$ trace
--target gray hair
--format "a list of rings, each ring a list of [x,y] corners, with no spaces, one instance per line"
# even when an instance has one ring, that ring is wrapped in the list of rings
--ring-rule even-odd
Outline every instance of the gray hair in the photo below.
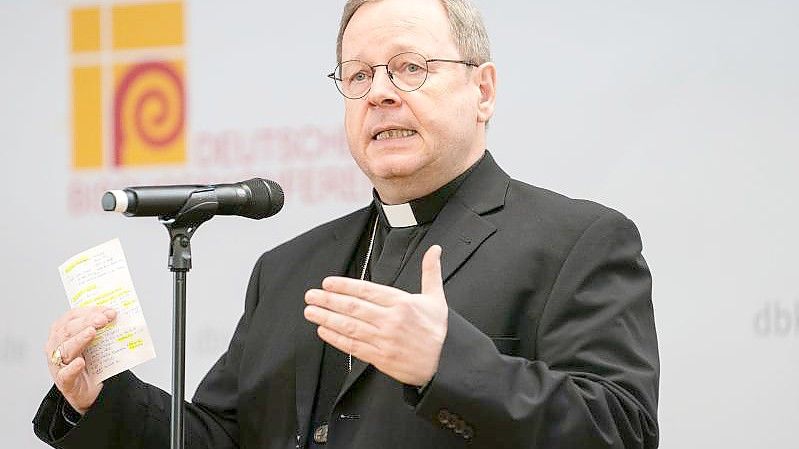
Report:
[[[489,38],[479,11],[473,6],[469,0],[439,0],[446,11],[448,15],[452,35],[461,57],[465,60],[479,65],[491,60]],[[339,63],[342,58],[342,41],[345,30],[354,13],[365,3],[378,1],[380,0],[348,0],[343,10],[337,41],[336,56]]]

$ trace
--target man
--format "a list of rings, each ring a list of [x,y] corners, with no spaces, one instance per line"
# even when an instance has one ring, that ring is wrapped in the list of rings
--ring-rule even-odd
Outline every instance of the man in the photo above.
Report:
[[[228,349],[204,379],[186,413],[188,448],[279,448],[296,447],[365,448],[600,448],[654,448],[659,440],[656,416],[658,363],[649,277],[636,227],[619,213],[593,203],[573,200],[509,179],[485,150],[486,124],[494,111],[496,69],[489,59],[487,38],[478,14],[465,0],[350,0],[345,7],[338,44],[338,66],[330,76],[345,98],[345,126],[352,157],[375,186],[375,204],[302,235],[264,254],[255,266],[246,297],[245,310]],[[165,447],[169,439],[169,395],[125,372],[98,386],[87,384],[81,352],[97,330],[115,318],[112,310],[71,311],[54,323],[45,349],[55,383],[34,420],[37,436],[57,447]]]

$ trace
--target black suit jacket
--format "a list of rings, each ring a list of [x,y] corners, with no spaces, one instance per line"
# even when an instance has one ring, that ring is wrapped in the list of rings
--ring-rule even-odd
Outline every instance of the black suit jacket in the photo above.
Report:
[[[659,366],[651,296],[651,277],[641,254],[641,239],[633,223],[619,213],[591,202],[574,200],[510,179],[487,154],[442,210],[394,285],[407,291],[419,292],[422,253],[432,244],[441,244],[444,286],[449,308],[448,329],[437,374],[422,395],[357,360],[336,402],[327,445],[332,448],[640,448],[657,447],[658,429],[656,416]],[[324,276],[344,274],[371,212],[367,207],[308,232],[264,254],[256,264],[248,288],[244,312],[229,347],[202,382],[187,412],[187,448],[305,448],[312,404],[319,379],[322,345],[313,326],[303,318],[304,291],[319,286]],[[97,402],[74,429],[54,442],[48,431],[62,398],[54,388],[46,397],[34,421],[37,436],[59,448],[136,448],[169,447],[169,395],[126,372],[107,381]]]

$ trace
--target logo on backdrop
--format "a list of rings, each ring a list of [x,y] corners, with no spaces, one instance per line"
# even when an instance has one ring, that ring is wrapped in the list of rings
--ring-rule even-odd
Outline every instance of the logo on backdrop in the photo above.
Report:
[[[799,337],[799,298],[792,303],[784,301],[766,301],[753,317],[753,327],[756,335],[763,337]]]
[[[70,11],[71,137],[71,174],[67,192],[67,210],[73,217],[101,213],[99,200],[105,190],[133,185],[232,182],[256,176],[274,179],[282,185],[293,204],[309,205],[336,202],[358,203],[370,199],[370,185],[351,160],[342,128],[328,129],[303,122],[292,127],[260,127],[252,129],[191,130],[187,102],[201,93],[187,91],[189,69],[186,57],[185,9],[183,1],[132,1],[76,5]],[[205,89],[231,89],[227,83]]]
[[[184,38],[184,10],[182,2],[150,3],[75,7],[71,13],[72,97],[72,167],[77,170],[111,167],[180,164],[186,161],[186,114]]]

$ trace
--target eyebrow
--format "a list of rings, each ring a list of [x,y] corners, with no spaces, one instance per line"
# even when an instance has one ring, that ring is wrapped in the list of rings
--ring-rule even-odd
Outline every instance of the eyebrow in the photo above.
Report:
[[[390,58],[398,54],[409,52],[414,52],[422,55],[427,59],[426,53],[428,52],[424,52],[417,47],[411,45],[405,44],[392,44],[387,51],[391,55],[384,61],[370,61],[361,54],[356,55],[355,57],[349,58],[342,58],[342,61],[351,60],[358,60],[369,63],[374,62],[379,64],[387,62],[388,58]]]

